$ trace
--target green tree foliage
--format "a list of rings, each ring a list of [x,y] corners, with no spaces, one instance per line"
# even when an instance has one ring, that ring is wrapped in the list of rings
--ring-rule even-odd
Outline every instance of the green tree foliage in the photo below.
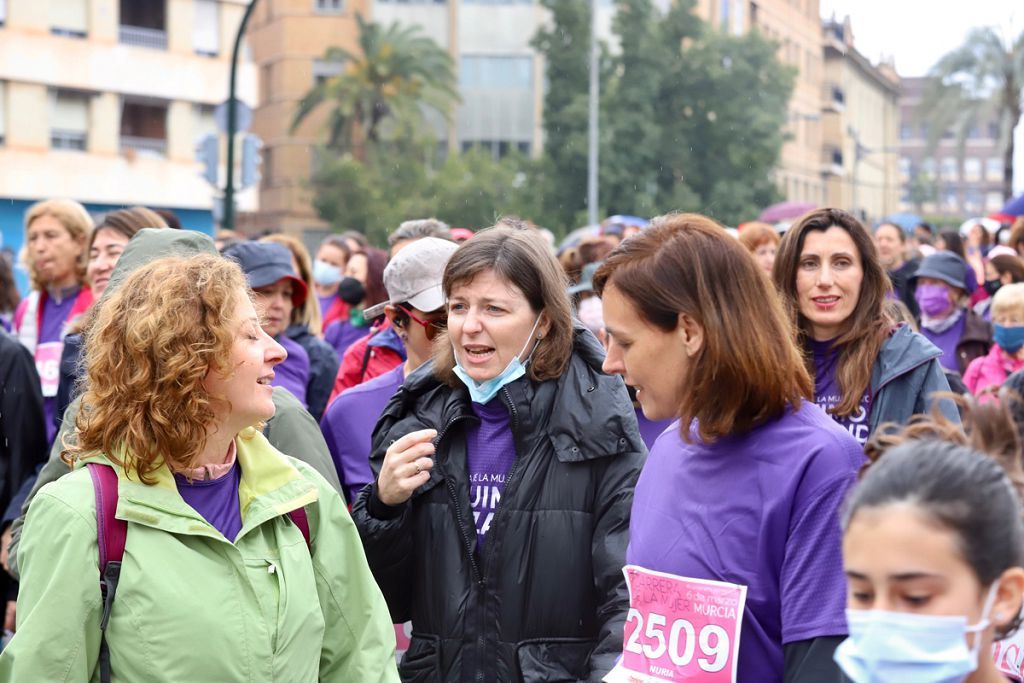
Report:
[[[590,2],[579,0],[541,0],[541,5],[551,11],[552,21],[538,31],[532,42],[533,47],[545,57],[547,81],[544,104],[545,167],[542,171],[546,179],[543,203],[546,214],[563,229],[574,224],[586,207],[587,187],[589,70],[590,54]]]
[[[323,59],[345,65],[342,73],[315,85],[300,102],[293,118],[293,132],[310,113],[324,103],[329,103],[327,147],[338,152],[351,152],[357,160],[366,161],[369,147],[378,144],[386,127],[422,126],[423,108],[428,107],[446,115],[449,107],[458,100],[453,66],[449,54],[415,27],[403,27],[396,23],[386,27],[366,20],[357,12],[359,53],[353,53],[338,47],[329,48]]]
[[[944,55],[931,70],[918,115],[929,124],[929,147],[933,150],[946,131],[953,130],[961,149],[971,128],[982,125],[989,120],[1000,121],[1000,143],[1004,158],[1003,193],[1006,200],[1012,196],[1013,181],[1014,131],[1021,119],[1024,93],[1024,31],[1015,39],[1002,37],[993,27],[972,29],[963,45]]]

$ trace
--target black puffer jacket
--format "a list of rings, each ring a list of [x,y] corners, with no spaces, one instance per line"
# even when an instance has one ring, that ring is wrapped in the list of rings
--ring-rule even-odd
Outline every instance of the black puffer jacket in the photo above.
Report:
[[[602,348],[588,331],[577,329],[571,363],[562,378],[537,384],[523,378],[506,386],[498,395],[509,410],[517,455],[481,554],[477,551],[466,464],[466,434],[477,422],[465,388],[451,389],[434,378],[429,364],[410,376],[388,405],[375,430],[371,465],[378,474],[388,444],[412,431],[433,427],[439,431],[436,461],[429,481],[403,506],[382,505],[373,486],[363,489],[352,510],[371,566],[397,623],[412,618],[413,640],[399,670],[404,681],[460,681],[515,682],[598,681],[613,665],[621,649],[628,596],[622,576],[633,490],[646,454],[622,379],[601,373]]]

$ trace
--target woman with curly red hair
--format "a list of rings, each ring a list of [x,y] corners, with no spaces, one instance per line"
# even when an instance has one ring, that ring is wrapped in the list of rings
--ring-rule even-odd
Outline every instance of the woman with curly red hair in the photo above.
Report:
[[[275,450],[257,428],[275,414],[270,383],[285,351],[262,330],[239,266],[217,255],[161,258],[135,271],[99,305],[85,333],[87,384],[77,421],[77,438],[64,455],[77,470],[41,490],[30,505],[19,550],[21,584],[17,633],[0,657],[2,680],[151,681],[217,680],[396,681],[393,632],[382,596],[368,569],[355,527],[335,490],[310,467]],[[100,524],[93,480],[106,476],[116,481],[116,518],[126,530],[120,576],[112,583],[108,563],[103,578],[116,588],[116,599],[101,600],[97,538],[112,522]]]

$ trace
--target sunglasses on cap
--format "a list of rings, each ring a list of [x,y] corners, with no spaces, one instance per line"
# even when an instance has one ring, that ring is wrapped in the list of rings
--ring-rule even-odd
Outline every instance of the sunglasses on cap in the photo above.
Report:
[[[425,321],[419,318],[409,309],[400,305],[395,307],[405,313],[409,318],[423,327],[425,331],[425,336],[429,341],[433,341],[438,334],[446,330],[447,326],[447,316],[443,315],[437,319]]]

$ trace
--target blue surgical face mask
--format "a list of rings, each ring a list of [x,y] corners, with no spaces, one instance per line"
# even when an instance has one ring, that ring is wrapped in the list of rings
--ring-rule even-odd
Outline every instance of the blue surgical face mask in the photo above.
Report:
[[[529,357],[524,361],[520,361],[520,356],[525,352],[531,341],[539,323],[540,316],[538,316],[522,349],[508,364],[500,374],[493,378],[479,382],[473,379],[459,362],[458,355],[453,346],[453,352],[455,356],[455,366],[452,372],[467,386],[472,401],[481,404],[489,403],[503,387],[525,375],[526,365],[529,361]],[[532,357],[533,349],[530,354]]]
[[[315,282],[322,286],[329,286],[337,284],[343,279],[343,274],[341,268],[318,259],[314,261],[312,275]]]
[[[983,631],[990,626],[988,616],[996,595],[998,581],[990,589],[979,623],[968,626],[966,616],[938,616],[870,610],[846,610],[849,636],[836,650],[834,658],[844,673],[855,683],[887,683],[895,681],[912,681],[916,683],[961,683],[977,669]],[[972,645],[967,644],[967,634],[972,634]]]
[[[1010,354],[1016,354],[1024,345],[1024,326],[1004,326],[999,324],[995,324],[993,337],[996,344],[1002,349]]]

